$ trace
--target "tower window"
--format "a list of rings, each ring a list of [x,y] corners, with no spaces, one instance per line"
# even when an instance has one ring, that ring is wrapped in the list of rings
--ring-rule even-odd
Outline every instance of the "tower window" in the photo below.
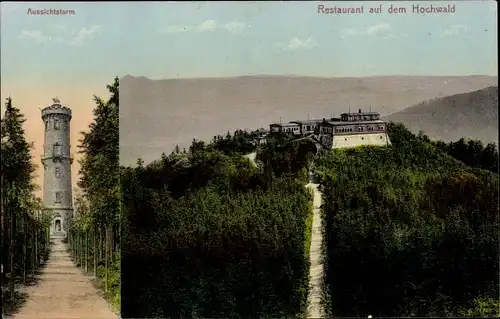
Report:
[[[57,120],[54,120],[54,128],[55,130],[59,130],[60,128],[60,124],[59,120],[55,119]]]
[[[60,169],[61,168],[57,167],[55,169],[55,177],[59,178],[60,176]]]
[[[53,156],[61,156],[61,148],[60,144],[56,143],[55,145],[54,143],[53,150]]]
[[[45,122],[45,130],[48,130],[49,126],[49,122],[47,119]]]
[[[55,203],[61,203],[62,199],[62,193],[60,192],[56,192],[55,195]]]

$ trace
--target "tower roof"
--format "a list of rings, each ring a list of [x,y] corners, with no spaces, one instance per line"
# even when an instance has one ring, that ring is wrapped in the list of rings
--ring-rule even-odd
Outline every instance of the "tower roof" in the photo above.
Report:
[[[53,114],[57,114],[69,117],[70,120],[72,116],[72,112],[70,108],[63,106],[57,98],[53,98],[54,103],[52,105],[48,106],[41,110],[42,115],[42,119],[43,119],[49,115]]]

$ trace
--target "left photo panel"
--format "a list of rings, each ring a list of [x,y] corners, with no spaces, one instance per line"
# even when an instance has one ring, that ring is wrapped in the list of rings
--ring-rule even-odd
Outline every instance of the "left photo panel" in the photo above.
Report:
[[[82,318],[111,319],[120,318],[120,246],[119,93],[118,70],[113,64],[110,29],[101,23],[108,20],[112,12],[111,4],[1,2],[1,168],[1,294],[2,318]]]

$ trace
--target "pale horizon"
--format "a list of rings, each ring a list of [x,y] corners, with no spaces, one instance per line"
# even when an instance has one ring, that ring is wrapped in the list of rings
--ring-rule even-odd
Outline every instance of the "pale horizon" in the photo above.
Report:
[[[178,80],[213,79],[231,79],[245,77],[290,77],[313,78],[327,79],[358,78],[371,78],[394,77],[410,77],[414,78],[421,77],[444,77],[448,78],[453,77],[461,78],[466,77],[498,77],[498,75],[482,74],[470,74],[462,75],[458,74],[442,75],[407,75],[401,74],[379,75],[353,76],[318,76],[312,75],[290,74],[248,74],[228,76],[212,76],[190,77],[176,77],[148,76],[128,74],[120,77],[120,80],[127,76],[138,78],[145,78],[151,80]]]

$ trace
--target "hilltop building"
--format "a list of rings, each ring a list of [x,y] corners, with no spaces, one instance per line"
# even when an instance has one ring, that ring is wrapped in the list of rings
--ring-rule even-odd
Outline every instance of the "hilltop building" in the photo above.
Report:
[[[326,149],[335,148],[354,147],[364,145],[371,145],[386,146],[390,145],[390,140],[387,133],[386,126],[386,122],[380,119],[380,114],[375,112],[362,112],[360,109],[358,113],[342,113],[340,119],[333,119],[330,121],[324,121],[319,124],[319,141]]]
[[[313,135],[315,140],[317,140],[323,147],[328,149],[335,148],[354,147],[364,145],[372,145],[385,146],[390,145],[390,140],[387,133],[386,126],[386,122],[380,119],[380,114],[375,112],[362,112],[361,109],[356,113],[342,113],[340,118],[334,118],[318,120],[296,121],[285,123],[275,123],[270,125],[270,133],[280,133],[291,134],[299,136],[308,135]]]
[[[51,236],[66,236],[68,231],[69,221],[73,215],[72,189],[71,174],[71,167],[73,159],[70,153],[70,123],[72,116],[72,110],[61,105],[58,99],[54,98],[54,103],[41,111],[45,129],[44,140],[44,152],[41,159],[44,169],[43,198],[44,209],[52,212],[52,220],[50,230]]]
[[[270,133],[292,133],[295,135],[304,135],[313,134],[317,130],[318,126],[323,120],[306,120],[302,121],[293,121],[286,123],[274,123],[270,125]]]

